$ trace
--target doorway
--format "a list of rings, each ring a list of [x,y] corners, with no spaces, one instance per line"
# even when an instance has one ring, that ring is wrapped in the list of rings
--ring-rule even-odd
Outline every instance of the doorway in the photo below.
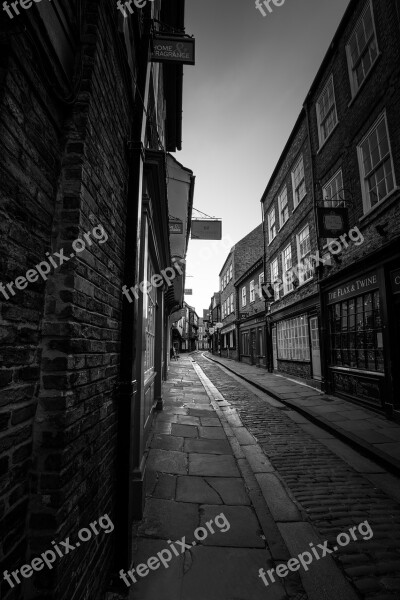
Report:
[[[320,344],[318,322],[318,317],[313,317],[309,319],[310,329],[311,351],[312,365],[312,369],[313,379],[321,381],[321,367],[320,348]]]

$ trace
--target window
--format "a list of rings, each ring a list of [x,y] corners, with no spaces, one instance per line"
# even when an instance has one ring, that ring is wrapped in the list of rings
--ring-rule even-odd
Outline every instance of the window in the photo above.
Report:
[[[269,243],[273,242],[272,241],[276,236],[276,225],[275,212],[275,208],[273,208],[268,215],[268,227]]]
[[[297,242],[299,265],[299,278],[300,284],[304,283],[309,280],[313,278],[313,267],[310,259],[311,249],[309,226],[307,225],[297,236]]]
[[[242,307],[245,307],[247,303],[246,294],[246,286],[242,287]]]
[[[287,188],[286,186],[278,197],[278,201],[279,223],[281,229],[289,218],[288,198],[287,195]]]
[[[395,188],[394,171],[385,113],[383,114],[374,125],[358,147],[359,162],[362,185],[364,212],[366,212],[380,202]]]
[[[371,371],[384,372],[384,364],[382,322],[379,290],[372,292],[329,306],[329,323],[330,359],[331,365]]]
[[[369,0],[352,34],[346,47],[351,86],[353,96],[355,95],[371,69],[378,56],[378,48],[374,22],[371,2]]]
[[[277,258],[272,261],[270,265],[271,277],[271,283],[274,289],[274,292],[275,300],[279,299],[279,294],[280,286],[279,277],[278,258]]]
[[[294,207],[295,209],[305,196],[306,194],[304,167],[303,156],[301,156],[299,160],[295,166],[292,172],[293,197],[294,203]]]
[[[343,206],[345,198],[343,188],[343,179],[342,172],[340,169],[327,184],[323,187],[323,197],[325,206],[331,207]]]
[[[326,86],[320,96],[317,102],[317,117],[320,148],[330,135],[338,122],[337,115],[334,91],[333,75],[332,74]]]
[[[283,293],[286,294],[293,290],[293,285],[292,262],[292,257],[291,244],[289,244],[282,253],[282,267],[283,277],[282,275],[283,283]]]
[[[230,280],[231,280],[233,276],[233,266],[231,263],[229,272],[230,274],[230,278],[229,276]]]
[[[255,292],[254,288],[255,286],[255,282],[253,279],[250,283],[250,295],[249,293],[250,299],[250,303],[253,303],[255,300]]]
[[[259,289],[258,290],[259,297],[262,298],[262,286],[264,283],[264,273],[260,273],[259,275],[258,286]]]
[[[310,361],[310,356],[308,322],[306,315],[305,315],[277,323],[277,341],[278,359],[297,361]]]
[[[231,313],[234,313],[234,293],[232,293],[230,299],[231,297]]]

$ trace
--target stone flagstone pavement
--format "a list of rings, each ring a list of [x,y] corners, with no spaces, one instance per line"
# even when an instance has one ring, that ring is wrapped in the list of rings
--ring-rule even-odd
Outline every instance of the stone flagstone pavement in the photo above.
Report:
[[[161,565],[153,570],[138,567],[145,576],[134,575],[138,581],[129,588],[129,600],[285,600],[335,600],[341,598],[356,600],[356,595],[332,560],[327,558],[320,562],[318,568],[302,582],[299,573],[292,573],[266,588],[258,574],[260,568],[269,569],[292,558],[288,547],[306,550],[310,541],[320,541],[310,524],[303,522],[304,517],[280,481],[255,439],[242,424],[237,414],[189,356],[181,356],[180,360],[170,365],[169,378],[164,387],[165,409],[157,415],[148,451],[147,466],[147,496],[144,517],[135,529],[133,565],[135,569],[184,536],[188,547],[183,554],[178,543],[179,555],[174,555],[167,568]],[[222,513],[231,526],[225,533],[214,524],[215,533],[209,533],[203,541],[195,541],[194,531]],[[288,528],[286,544],[276,521]],[[292,525],[298,534],[294,540]]]

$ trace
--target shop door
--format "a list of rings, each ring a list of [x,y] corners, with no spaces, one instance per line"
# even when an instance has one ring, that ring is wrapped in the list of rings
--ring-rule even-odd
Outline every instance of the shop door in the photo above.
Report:
[[[255,364],[256,356],[256,331],[255,329],[251,329],[250,334],[250,348],[251,360],[251,364],[253,365]]]
[[[392,362],[392,368],[394,391],[394,400],[395,410],[399,411],[400,409],[400,346],[399,342],[400,338],[400,298],[398,294],[395,298],[394,307],[394,338],[395,342],[392,346],[393,361]]]
[[[312,367],[313,379],[317,380],[321,380],[321,368],[320,349],[320,345],[318,323],[318,317],[310,318],[310,329],[311,347]]]
[[[277,329],[275,325],[272,329],[272,339],[273,359],[273,369],[276,370],[278,369],[277,352]]]

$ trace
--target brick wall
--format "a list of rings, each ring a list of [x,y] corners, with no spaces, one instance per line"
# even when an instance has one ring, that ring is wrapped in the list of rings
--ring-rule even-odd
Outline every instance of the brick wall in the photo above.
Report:
[[[278,371],[296,377],[303,379],[311,379],[311,366],[309,362],[291,361],[278,360]]]
[[[381,113],[386,110],[388,128],[396,178],[398,186],[400,181],[400,116],[398,108],[400,100],[400,39],[399,14],[396,8],[396,0],[373,0],[373,10],[379,50],[381,54],[356,97],[352,100],[346,53],[346,44],[365,4],[362,0],[355,4],[355,8],[336,44],[333,55],[323,72],[310,98],[310,120],[313,151],[315,155],[315,164],[317,199],[322,198],[322,187],[341,167],[343,174],[343,182],[346,198],[350,203],[349,209],[350,227],[358,226],[365,241],[358,246],[350,242],[340,255],[341,263],[333,262],[331,267],[324,269],[324,277],[330,277],[362,260],[367,267],[370,256],[397,239],[400,233],[400,206],[397,194],[368,216],[364,216],[357,146]],[[317,153],[319,144],[315,104],[332,72],[333,76],[338,120],[338,125],[319,153]],[[379,235],[376,225],[384,225],[386,232],[385,236]]]
[[[72,241],[102,223],[109,237],[105,244],[96,243],[50,275],[47,283],[33,283],[10,299],[1,303],[2,367],[0,371],[0,471],[10,470],[9,481],[0,499],[1,555],[6,569],[13,570],[50,547],[52,540],[76,539],[77,531],[107,512],[113,519],[116,446],[116,420],[115,389],[118,375],[125,216],[128,178],[126,142],[129,138],[132,113],[116,43],[115,6],[107,1],[100,6],[93,2],[87,4],[84,67],[79,100],[71,109],[44,91],[45,82],[38,64],[25,60],[31,54],[23,35],[1,66],[6,69],[1,102],[1,136],[6,148],[2,169],[4,195],[0,205],[0,244],[2,281],[9,282],[62,247],[69,256]],[[77,600],[99,599],[107,579],[111,561],[113,535],[101,534],[61,559],[52,571],[42,571],[26,582],[26,597]],[[2,581],[2,597],[15,600],[21,592]]]

